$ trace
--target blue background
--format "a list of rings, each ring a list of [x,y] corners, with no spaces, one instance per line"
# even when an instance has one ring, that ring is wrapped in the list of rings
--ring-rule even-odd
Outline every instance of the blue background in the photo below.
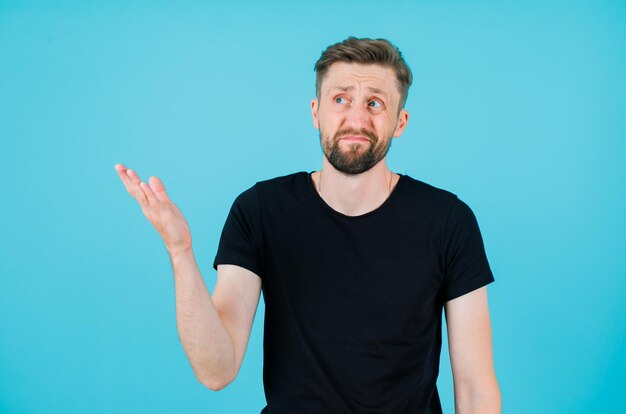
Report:
[[[478,219],[496,282],[489,287],[496,369],[506,413],[608,413],[622,409],[625,385],[626,191],[626,4],[617,1],[535,2],[444,1],[238,2],[232,5],[195,2],[27,2],[0,0],[0,378],[0,413],[116,413],[120,412],[255,413],[265,406],[262,385],[262,301],[259,308],[242,370],[232,385],[217,393],[196,382],[176,334],[172,271],[163,243],[119,180],[112,166],[119,162],[137,170],[143,179],[157,174],[190,223],[198,263],[211,292],[217,277],[211,266],[224,220],[234,197],[259,180],[298,171],[318,170],[322,157],[308,107],[314,92],[314,63],[326,46],[350,35],[389,38],[402,50],[416,77],[406,106],[411,115],[406,133],[392,145],[388,160],[392,169],[454,192],[471,206]],[[438,384],[445,413],[454,412],[452,379],[445,345]]]

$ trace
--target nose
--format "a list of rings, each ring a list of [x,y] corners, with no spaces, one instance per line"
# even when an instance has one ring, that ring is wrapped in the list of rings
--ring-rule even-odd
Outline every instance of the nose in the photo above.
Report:
[[[352,105],[349,109],[346,114],[345,125],[346,127],[358,130],[359,129],[372,129],[371,120],[371,115],[368,110],[364,107],[360,105]]]

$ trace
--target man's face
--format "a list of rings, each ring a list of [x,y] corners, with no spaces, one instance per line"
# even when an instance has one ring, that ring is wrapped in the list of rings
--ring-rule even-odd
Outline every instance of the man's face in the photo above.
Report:
[[[392,137],[399,137],[406,126],[409,114],[404,110],[398,111],[400,103],[400,95],[396,82],[394,69],[376,64],[363,65],[354,63],[336,62],[330,66],[321,84],[319,100],[315,98],[311,104],[314,126],[319,129],[321,145],[325,156],[336,169],[346,174],[353,175],[362,173],[370,169],[386,156]]]

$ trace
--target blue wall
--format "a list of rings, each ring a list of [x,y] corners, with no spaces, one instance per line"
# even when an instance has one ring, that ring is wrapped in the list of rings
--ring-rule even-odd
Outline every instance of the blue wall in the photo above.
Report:
[[[137,170],[142,178],[158,175],[190,223],[200,267],[211,291],[217,278],[211,266],[223,222],[234,197],[256,181],[297,171],[319,169],[322,157],[308,106],[314,92],[313,64],[325,47],[350,35],[389,38],[401,48],[416,77],[408,99],[409,127],[388,154],[390,168],[457,193],[477,214],[496,281],[489,288],[496,368],[506,413],[617,413],[625,386],[626,253],[626,4],[608,1],[549,2],[317,1],[296,6],[286,2],[240,2],[231,6],[198,2],[40,2],[0,1],[0,413],[104,413],[119,412],[254,413],[264,406],[261,371],[263,304],[259,307],[243,369],[234,383],[216,394],[195,381],[176,334],[172,272],[162,241],[124,189],[112,166],[119,161]],[[454,412],[452,381],[447,351],[444,347],[439,385],[445,412]]]

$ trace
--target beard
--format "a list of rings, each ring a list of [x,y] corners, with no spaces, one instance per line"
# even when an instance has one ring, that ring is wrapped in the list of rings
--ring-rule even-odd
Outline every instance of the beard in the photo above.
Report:
[[[374,132],[364,129],[346,129],[337,131],[332,140],[327,137],[324,137],[320,128],[320,141],[324,155],[332,166],[343,174],[350,175],[356,175],[367,171],[372,168],[386,156],[391,145],[391,137],[386,140],[380,140]],[[358,135],[367,137],[370,143],[367,149],[362,148],[368,144],[356,142],[351,144],[347,150],[342,150],[339,144],[340,138],[346,135]]]

